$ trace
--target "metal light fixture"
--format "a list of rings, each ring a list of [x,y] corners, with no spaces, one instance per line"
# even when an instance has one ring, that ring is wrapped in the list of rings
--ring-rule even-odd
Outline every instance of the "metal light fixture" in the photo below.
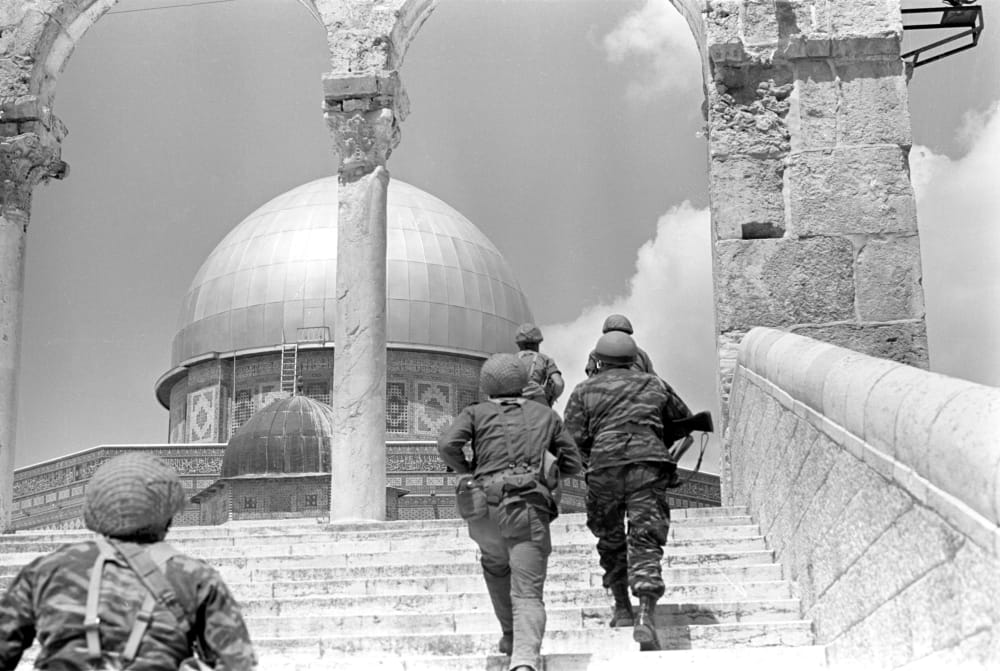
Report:
[[[947,7],[902,9],[904,17],[917,15],[921,18],[938,19],[933,22],[917,22],[908,24],[904,22],[904,31],[929,30],[940,30],[953,31],[947,37],[909,51],[901,56],[914,68],[925,65],[950,55],[975,47],[984,28],[983,12],[981,6],[971,4],[977,0],[942,0]],[[951,44],[958,41],[964,42],[957,45]]]

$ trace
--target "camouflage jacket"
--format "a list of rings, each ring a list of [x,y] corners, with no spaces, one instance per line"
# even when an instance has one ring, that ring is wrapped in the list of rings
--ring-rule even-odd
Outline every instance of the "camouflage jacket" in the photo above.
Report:
[[[578,384],[571,393],[565,409],[566,427],[578,445],[591,471],[624,464],[648,461],[668,461],[667,445],[662,440],[664,423],[691,415],[690,410],[669,385],[658,377],[628,368],[610,368]]]
[[[37,635],[41,647],[36,667],[87,669],[89,663],[83,623],[90,575],[99,550],[95,541],[84,541],[65,545],[23,567],[0,600],[0,669],[12,670]],[[128,668],[137,671],[176,671],[182,660],[192,656],[194,643],[198,644],[203,660],[218,670],[241,671],[254,668],[256,663],[248,632],[237,604],[217,571],[203,561],[180,554],[168,560],[164,573],[179,603],[194,616],[194,623],[177,623],[172,613],[160,604],[153,610],[153,620],[144,635],[136,658]],[[99,612],[101,649],[113,661],[124,647],[140,607],[148,592],[138,578],[124,562],[108,562],[103,573]]]
[[[634,370],[651,374],[656,374],[650,357],[647,352],[642,349],[637,347],[637,353],[635,361],[631,367]],[[597,373],[599,369],[599,363],[596,355],[596,351],[592,350],[589,355],[585,370],[586,377],[591,377]]]
[[[533,467],[538,467],[542,449],[548,449],[557,459],[561,475],[571,475],[581,472],[582,466],[579,450],[556,412],[541,404],[528,402],[519,398],[482,402],[466,407],[453,421],[438,440],[438,448],[441,458],[458,473],[473,472],[477,477],[505,471],[513,462],[523,462]],[[472,462],[467,461],[462,447],[471,440],[473,455]]]

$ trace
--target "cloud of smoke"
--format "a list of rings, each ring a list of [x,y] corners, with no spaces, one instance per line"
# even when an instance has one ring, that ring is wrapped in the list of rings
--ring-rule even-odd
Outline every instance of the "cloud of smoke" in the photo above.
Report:
[[[959,135],[970,148],[965,156],[955,159],[936,154],[926,147],[915,146],[910,155],[911,173],[917,199],[931,368],[938,372],[1000,387],[1000,312],[997,308],[1000,303],[1000,190],[996,189],[1000,166],[1000,101],[996,101],[985,112],[968,114]]]
[[[669,3],[662,0],[647,0],[640,9],[631,11],[601,42],[610,63],[618,65],[629,63],[638,65],[634,70],[634,79],[627,84],[626,94],[633,101],[644,101],[664,93],[700,93],[701,79],[701,64],[695,41],[685,20]]]
[[[712,287],[710,220],[708,210],[695,208],[686,202],[659,217],[655,238],[645,244],[637,251],[636,268],[625,295],[608,302],[587,307],[573,322],[543,326],[543,350],[553,356],[563,373],[568,387],[556,408],[560,411],[574,386],[583,380],[587,356],[600,336],[603,322],[608,314],[621,313],[629,317],[635,330],[635,339],[650,355],[658,374],[673,386],[693,411],[709,409],[718,420],[716,360]],[[706,454],[703,470],[717,472],[718,446],[714,440]],[[683,461],[683,466],[692,467],[696,458],[692,450]]]

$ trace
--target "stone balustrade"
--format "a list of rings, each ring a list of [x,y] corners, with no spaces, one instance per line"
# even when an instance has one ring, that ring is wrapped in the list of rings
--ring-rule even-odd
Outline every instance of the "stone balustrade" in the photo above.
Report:
[[[800,588],[805,617],[814,620],[819,643],[827,644],[832,668],[997,668],[1000,652],[992,631],[1000,624],[1000,606],[995,597],[1000,589],[1000,390],[932,373],[774,329],[756,328],[740,344],[727,429],[725,467],[733,477],[723,502],[747,504],[773,549]]]

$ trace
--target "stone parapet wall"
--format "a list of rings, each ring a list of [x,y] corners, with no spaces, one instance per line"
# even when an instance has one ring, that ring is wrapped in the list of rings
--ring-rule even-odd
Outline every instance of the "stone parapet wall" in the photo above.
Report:
[[[979,669],[1000,667],[1000,604],[994,596],[1000,591],[1000,391],[859,353],[775,329],[755,328],[742,340],[734,379],[725,445],[731,470],[725,504],[746,504],[800,591],[805,617],[814,620],[818,641],[827,645],[832,668]]]

